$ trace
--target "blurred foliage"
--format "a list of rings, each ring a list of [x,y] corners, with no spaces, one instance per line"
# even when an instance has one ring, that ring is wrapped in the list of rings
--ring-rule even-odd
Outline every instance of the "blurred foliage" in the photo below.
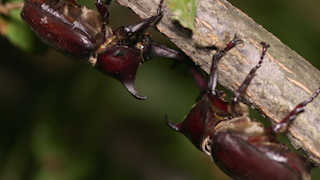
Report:
[[[22,20],[13,15],[0,15],[0,29],[11,23],[19,22],[17,26],[13,26],[15,31],[8,30],[0,36],[0,160],[0,180],[21,180],[28,179],[41,180],[124,179],[153,179],[181,180],[230,179],[214,166],[209,158],[195,148],[186,138],[165,126],[164,115],[168,113],[169,118],[175,122],[180,122],[187,113],[197,97],[198,91],[187,68],[182,65],[171,70],[172,61],[163,59],[155,59],[145,64],[139,69],[136,82],[137,89],[140,94],[150,96],[147,100],[141,101],[134,99],[122,86],[119,82],[103,75],[86,64],[76,62],[58,53],[50,48],[46,51],[47,46],[39,41],[32,32],[23,27]],[[319,68],[320,26],[320,9],[319,2],[315,0],[304,1],[272,0],[267,2],[243,1],[232,1],[233,4],[238,7],[293,49]],[[129,10],[120,6],[116,3],[112,3],[110,11],[110,26],[115,28],[121,25],[129,25],[140,19]],[[150,28],[146,31],[153,33],[153,39],[161,44],[166,44],[170,47],[174,47],[166,38]],[[320,169],[314,169],[313,178],[317,179]],[[86,3],[93,8],[95,3],[82,0],[80,4]],[[27,42],[36,42],[24,47]],[[261,120],[261,115],[256,118]]]
[[[197,3],[196,0],[167,0],[167,4],[170,9],[173,13],[172,19],[178,20],[181,25],[186,28],[191,29],[193,33],[196,33],[194,24],[195,20],[196,11],[197,7]]]
[[[8,10],[8,14],[1,16],[0,17],[0,34],[4,36],[14,45],[18,47],[24,51],[31,52],[44,52],[45,48],[38,48],[41,47],[47,47],[45,46],[38,46],[42,43],[38,38],[34,38],[34,33],[30,31],[29,27],[23,22],[20,16],[20,8],[10,10]],[[3,5],[8,2],[9,2],[18,6],[21,2],[21,0],[14,0],[10,1],[2,1]]]

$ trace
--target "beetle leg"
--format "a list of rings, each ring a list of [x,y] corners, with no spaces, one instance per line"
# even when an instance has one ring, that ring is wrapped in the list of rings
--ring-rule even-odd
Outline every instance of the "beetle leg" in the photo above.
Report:
[[[164,0],[161,0],[158,7],[157,11],[157,15],[149,17],[149,18],[142,20],[132,25],[125,27],[124,30],[127,34],[129,36],[130,36],[135,33],[135,32],[144,30],[146,28],[151,24],[158,21],[162,18],[163,14],[161,10],[162,9],[162,5]]]
[[[208,90],[212,95],[216,95],[217,76],[217,67],[218,63],[220,60],[225,54],[228,51],[234,47],[238,44],[243,42],[242,40],[237,38],[237,36],[235,36],[235,38],[231,41],[228,43],[227,47],[222,50],[218,50],[215,54],[212,59],[211,70],[210,69],[210,74],[208,82]]]
[[[260,59],[257,65],[253,68],[251,70],[244,81],[243,82],[238,89],[235,94],[233,98],[232,99],[231,107],[231,111],[237,115],[235,116],[241,116],[241,114],[238,114],[237,110],[236,112],[236,106],[238,103],[238,98],[244,93],[246,89],[249,85],[257,70],[258,69],[260,68],[264,58],[265,54],[267,50],[270,46],[267,44],[263,42],[259,43],[263,46],[262,55],[261,53]]]
[[[143,62],[145,62],[155,57],[158,57],[169,58],[177,60],[181,60],[185,63],[190,67],[190,71],[195,80],[195,81],[199,88],[202,93],[207,91],[208,88],[207,83],[205,79],[191,60],[187,55],[180,51],[177,51],[173,49],[158,44],[152,41],[152,40],[149,35],[145,34],[143,35],[142,35],[138,41],[140,43],[137,43],[138,48],[142,50],[141,53],[143,54],[141,55],[143,58]]]
[[[179,60],[184,60],[191,59],[183,53],[183,52],[172,49],[158,44],[154,42],[148,34],[144,34],[140,36],[138,40],[137,47],[142,50],[141,51],[143,55],[144,62],[145,62],[155,57],[161,57],[174,59]]]
[[[287,130],[288,129],[288,125],[296,118],[296,116],[305,110],[307,104],[313,101],[314,98],[317,97],[320,92],[320,86],[316,91],[310,98],[296,106],[295,109],[290,112],[286,117],[282,119],[280,123],[277,124],[271,128],[272,132],[272,133],[277,134],[281,132],[283,132]]]
[[[207,82],[200,72],[199,71],[195,66],[196,65],[190,65],[190,71],[196,83],[200,90],[200,95],[201,95],[207,92],[208,88],[208,86]]]
[[[164,0],[160,0],[159,7],[158,5],[157,13],[160,14],[162,13],[162,7]]]
[[[112,0],[107,0],[106,3],[103,3],[102,0],[96,0],[95,3],[97,9],[100,14],[101,14],[105,21],[108,21],[109,17],[109,5],[111,1]]]
[[[144,58],[146,59],[150,59],[154,57],[161,57],[174,59],[179,60],[185,60],[190,58],[183,53],[179,51],[177,51],[173,49],[160,45],[154,42],[152,42],[148,44],[148,46],[143,49]]]

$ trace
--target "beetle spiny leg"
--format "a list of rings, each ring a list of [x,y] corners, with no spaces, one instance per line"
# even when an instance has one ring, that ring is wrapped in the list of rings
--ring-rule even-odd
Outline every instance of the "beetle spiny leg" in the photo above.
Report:
[[[242,43],[244,42],[240,39],[239,39],[237,34],[236,34],[233,40],[229,42],[227,46],[223,50],[224,53],[228,51],[237,45]]]
[[[208,88],[208,82],[207,84],[206,80],[198,70],[195,66],[196,65],[189,65],[190,67],[190,71],[196,83],[200,90],[200,94],[207,92]]]
[[[96,7],[98,11],[102,16],[104,19],[104,21],[108,21],[109,17],[109,5],[111,1],[112,0],[107,0],[106,3],[103,3],[102,0],[96,0],[95,3]]]
[[[210,74],[208,82],[208,92],[209,90],[211,94],[215,95],[216,93],[217,75],[217,67],[220,60],[225,54],[226,52],[230,50],[238,44],[242,43],[243,41],[236,36],[238,35],[235,35],[234,39],[228,43],[228,45],[222,50],[218,50],[215,54],[212,59],[212,62]]]
[[[158,15],[162,13],[162,7],[164,0],[161,0],[158,7],[157,11]]]
[[[182,52],[181,51],[177,51],[173,49],[167,47],[156,43],[151,39],[150,35],[146,34],[144,34],[140,36],[141,37],[137,40],[141,43],[137,43],[139,44],[139,48],[142,50],[143,58],[147,61],[152,58],[157,57],[171,58],[172,59],[179,60],[187,62],[191,62],[190,58]]]
[[[157,10],[157,15],[149,17],[150,18],[144,19],[130,26],[125,27],[124,29],[127,34],[127,35],[131,36],[134,33],[138,31],[141,31],[150,26],[150,24],[151,24],[160,20],[163,16],[162,10],[161,12],[163,0],[161,0]]]
[[[288,126],[297,116],[299,114],[305,110],[307,104],[313,101],[313,99],[317,97],[320,92],[320,86],[313,95],[305,101],[296,106],[286,117],[281,120],[281,122],[272,127],[272,133],[277,134],[277,133],[286,131],[288,128]]]
[[[260,43],[263,47],[259,62],[258,63],[255,67],[251,69],[251,70],[244,81],[243,82],[238,89],[235,94],[232,100],[231,106],[232,112],[236,113],[235,107],[238,102],[238,98],[244,93],[246,89],[249,85],[254,76],[256,71],[260,68],[264,58],[265,54],[267,50],[270,46],[271,45],[264,43],[266,42],[262,42]]]

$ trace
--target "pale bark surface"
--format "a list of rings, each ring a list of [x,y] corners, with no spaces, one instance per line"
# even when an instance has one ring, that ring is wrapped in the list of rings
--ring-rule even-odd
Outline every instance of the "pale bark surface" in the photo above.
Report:
[[[307,61],[258,24],[245,14],[224,0],[198,0],[198,8],[196,16],[197,21],[196,25],[198,32],[206,38],[214,40],[217,46],[221,46],[227,43],[236,34],[244,41],[243,45],[238,46],[232,50],[220,61],[218,79],[219,83],[230,90],[235,91],[245,78],[251,68],[257,64],[261,53],[260,41],[271,44],[261,68],[257,71],[256,75],[244,95],[244,101],[248,102],[274,122],[279,122],[297,105],[311,96],[311,94],[320,86],[320,72]],[[307,154],[310,160],[319,166],[320,164],[320,99],[319,97],[308,105],[305,112],[299,115],[297,119],[291,124],[287,135],[294,146]],[[182,28],[179,23],[171,19],[172,14],[166,6],[163,8],[164,16],[157,26],[158,29],[167,36],[195,62],[208,73],[214,51],[203,48],[196,48],[193,42],[191,31]],[[144,18],[155,15],[159,0],[117,0],[121,5],[129,7],[142,18]]]

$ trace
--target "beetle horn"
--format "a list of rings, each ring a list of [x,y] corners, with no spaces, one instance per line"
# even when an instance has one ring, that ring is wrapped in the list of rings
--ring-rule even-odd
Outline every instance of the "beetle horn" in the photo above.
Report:
[[[176,131],[181,132],[183,128],[183,123],[175,124],[173,124],[168,118],[166,113],[165,117],[165,121],[167,125],[171,128]]]
[[[140,96],[135,89],[134,85],[134,81],[129,81],[127,82],[122,82],[126,89],[136,98],[142,100],[147,99],[147,96]]]

